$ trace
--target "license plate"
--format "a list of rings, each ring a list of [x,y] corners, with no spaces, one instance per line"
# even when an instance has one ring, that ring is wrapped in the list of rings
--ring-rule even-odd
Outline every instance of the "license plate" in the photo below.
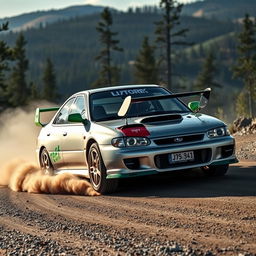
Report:
[[[194,159],[194,152],[192,151],[188,151],[186,152],[182,152],[169,154],[169,162],[172,163],[185,162],[189,161],[193,161]]]

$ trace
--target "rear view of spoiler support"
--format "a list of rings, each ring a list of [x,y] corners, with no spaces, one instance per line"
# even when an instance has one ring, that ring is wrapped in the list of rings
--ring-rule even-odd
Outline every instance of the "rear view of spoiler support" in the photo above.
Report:
[[[59,110],[59,107],[54,107],[52,108],[37,108],[35,114],[35,123],[37,126],[44,127],[46,124],[41,123],[40,118],[40,113],[43,112],[48,112],[55,111]]]

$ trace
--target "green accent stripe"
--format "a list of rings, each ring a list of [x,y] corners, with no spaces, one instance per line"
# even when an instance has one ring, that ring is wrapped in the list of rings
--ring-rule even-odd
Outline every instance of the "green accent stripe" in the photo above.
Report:
[[[123,173],[111,174],[107,175],[107,179],[111,179],[124,178],[136,177],[141,176],[145,176],[149,175],[158,174],[158,172],[156,171],[143,171],[141,172],[132,173],[128,173],[122,174]]]
[[[55,111],[59,110],[59,107],[54,107],[52,108],[37,108],[35,114],[35,124],[38,126],[44,127],[47,124],[42,124],[40,120],[40,113],[42,112],[46,112]]]
[[[238,163],[239,162],[237,158],[235,158],[233,159],[220,161],[215,163],[213,163],[209,166],[221,165],[228,164]]]

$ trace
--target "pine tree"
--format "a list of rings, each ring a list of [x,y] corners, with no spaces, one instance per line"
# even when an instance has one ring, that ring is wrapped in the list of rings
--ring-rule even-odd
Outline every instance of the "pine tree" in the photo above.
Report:
[[[52,61],[48,58],[47,58],[45,67],[43,75],[43,79],[42,98],[51,102],[56,102],[58,97],[56,82],[56,78],[54,69]]]
[[[26,77],[26,72],[28,69],[28,61],[26,57],[26,53],[25,48],[26,42],[24,37],[23,34],[19,34],[19,35],[16,41],[16,44],[13,50],[13,57],[16,62],[16,63],[13,68],[12,71],[10,78],[10,82],[8,85],[7,89],[8,97],[10,105],[14,107],[21,106],[27,103],[27,99],[29,98],[29,91],[27,86]]]
[[[151,84],[158,83],[158,69],[155,58],[154,53],[155,48],[149,44],[149,42],[148,37],[144,37],[143,43],[138,56],[135,63],[135,82],[139,84]]]
[[[205,60],[202,67],[202,71],[199,74],[196,80],[195,87],[196,89],[201,90],[206,89],[204,88],[210,87],[214,89],[217,89],[223,87],[218,83],[217,83],[215,79],[217,71],[216,65],[215,62],[215,57],[212,51],[210,51]]]
[[[26,53],[25,46],[27,42],[26,41],[23,35],[24,34],[19,34],[19,35],[16,41],[16,44],[13,50],[13,59],[14,59],[16,63],[13,68],[12,71],[10,78],[10,81],[7,88],[8,98],[9,102],[12,107],[22,106],[26,104],[29,97],[29,91],[27,86],[26,77],[26,72],[28,69],[28,61],[26,57]]]
[[[29,100],[32,101],[37,100],[41,98],[40,95],[40,91],[38,89],[37,85],[35,83],[31,82],[30,81],[29,88],[29,96],[30,94]]]
[[[6,78],[5,80],[6,73],[9,69],[8,63],[12,58],[12,53],[11,49],[5,42],[1,40],[0,43],[0,105],[1,109],[4,108],[8,107],[8,99],[6,96],[6,86],[7,88],[6,82]],[[8,30],[8,22],[1,25],[0,26],[0,32]]]
[[[9,23],[7,22],[0,25],[0,32],[5,31],[9,30],[8,29],[8,27]]]
[[[236,103],[236,110],[239,116],[248,116],[248,109],[247,104],[248,106],[248,101],[247,97],[248,98],[245,91],[241,91],[237,98]]]
[[[101,49],[100,53],[96,58],[96,60],[100,61],[101,66],[101,70],[99,75],[99,79],[95,82],[95,86],[100,85],[112,85],[118,83],[120,70],[115,66],[112,63],[112,51],[123,51],[123,49],[118,46],[119,42],[120,41],[113,38],[113,37],[117,35],[119,33],[111,31],[111,29],[113,24],[113,20],[112,15],[109,9],[110,8],[105,8],[101,14],[101,20],[96,28],[97,30],[100,34],[100,40],[103,46],[102,51]]]
[[[243,23],[243,31],[239,34],[238,39],[239,44],[237,49],[238,53],[238,57],[236,65],[234,68],[234,77],[241,78],[244,84],[243,93],[240,94],[239,102],[237,102],[237,109],[239,114],[244,114],[246,109],[248,109],[246,115],[252,117],[256,115],[255,107],[256,93],[256,22],[255,18],[254,21],[250,18],[248,14],[246,14]],[[247,95],[247,104],[242,98],[243,95]],[[244,103],[247,106],[243,106]]]
[[[178,40],[174,40],[175,38],[180,37],[185,37],[186,33],[187,33],[188,29],[184,29],[178,30],[176,28],[180,23],[180,14],[182,10],[183,4],[179,4],[176,0],[160,0],[160,7],[164,12],[162,20],[156,23],[156,27],[155,34],[157,35],[156,42],[160,49],[164,49],[165,52],[161,51],[160,61],[161,65],[164,61],[164,72],[167,76],[165,80],[166,80],[168,88],[171,89],[172,85],[172,65],[173,49],[172,49],[174,45],[183,45],[188,43]]]

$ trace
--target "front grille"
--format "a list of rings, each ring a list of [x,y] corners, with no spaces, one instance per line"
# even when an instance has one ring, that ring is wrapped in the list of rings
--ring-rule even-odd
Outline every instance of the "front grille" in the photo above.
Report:
[[[196,134],[194,135],[189,135],[179,136],[163,138],[154,140],[155,144],[160,146],[163,145],[177,144],[181,143],[194,142],[198,141],[203,140],[204,136],[204,134]]]
[[[194,150],[194,161],[175,163],[170,163],[168,158],[169,154],[163,154],[155,156],[155,165],[160,169],[179,167],[191,165],[201,164],[209,162],[211,158],[212,152],[212,150],[208,148],[209,149],[204,149]]]

